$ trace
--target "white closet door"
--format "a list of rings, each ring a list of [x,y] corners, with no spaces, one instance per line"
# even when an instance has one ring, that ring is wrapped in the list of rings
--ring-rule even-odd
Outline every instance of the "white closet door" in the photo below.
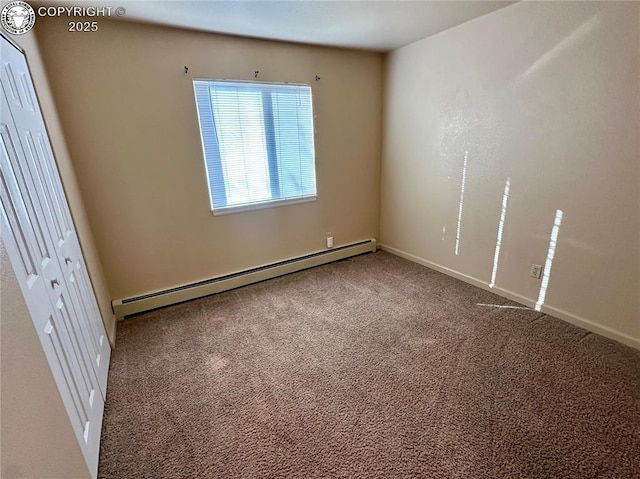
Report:
[[[82,317],[78,324],[92,362],[91,367],[95,372],[103,399],[106,395],[106,386],[110,353],[110,348],[90,280],[87,271],[50,145],[25,58],[18,50],[3,48],[2,70],[0,77],[17,128],[20,141],[25,155],[24,160],[25,176],[31,179],[36,196],[41,199],[45,220],[52,237],[55,257],[60,259],[60,267],[63,273],[75,314]]]
[[[43,216],[36,198],[23,190],[27,184],[19,167],[19,157],[24,157],[3,89],[0,119],[0,195],[2,214],[2,236],[42,345],[64,402],[75,433],[90,469],[97,472],[97,464],[104,402],[95,373],[91,367],[79,326],[58,262],[52,252],[52,242],[43,223]]]
[[[71,218],[24,57],[2,37],[0,51],[0,227],[3,240],[76,436],[92,476],[97,477],[99,449],[110,349]]]

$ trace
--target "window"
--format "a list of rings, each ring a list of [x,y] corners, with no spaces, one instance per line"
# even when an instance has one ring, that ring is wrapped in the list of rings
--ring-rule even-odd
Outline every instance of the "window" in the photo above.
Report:
[[[212,209],[214,214],[305,201],[316,200],[315,165],[311,87],[307,85],[281,84],[228,81],[193,80]]]

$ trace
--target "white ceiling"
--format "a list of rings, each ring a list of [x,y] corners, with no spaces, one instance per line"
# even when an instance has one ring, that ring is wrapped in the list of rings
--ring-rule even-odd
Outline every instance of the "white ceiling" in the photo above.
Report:
[[[379,51],[389,51],[445,30],[513,3],[513,1],[414,1],[400,0],[392,1],[370,0],[263,0],[259,1],[233,0],[198,1],[190,0],[97,1],[86,1],[39,2],[50,5],[97,5],[122,6],[127,10],[123,19],[153,23],[199,30],[260,38]]]

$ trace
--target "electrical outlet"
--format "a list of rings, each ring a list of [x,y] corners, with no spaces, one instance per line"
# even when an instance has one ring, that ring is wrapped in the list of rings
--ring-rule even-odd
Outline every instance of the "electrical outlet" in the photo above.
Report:
[[[333,248],[334,246],[334,240],[332,235],[330,234],[332,233],[327,233],[326,242],[327,249],[328,248]]]
[[[542,267],[541,265],[533,264],[531,268],[531,272],[530,273],[531,277],[538,279],[540,279],[542,274]]]

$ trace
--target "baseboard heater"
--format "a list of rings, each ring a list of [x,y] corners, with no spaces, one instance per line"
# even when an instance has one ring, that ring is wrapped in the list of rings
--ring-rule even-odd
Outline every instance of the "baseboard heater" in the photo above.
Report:
[[[210,279],[129,298],[114,300],[111,305],[118,321],[130,315],[222,292],[269,279],[310,268],[365,253],[376,251],[376,238],[363,241],[310,254]]]

